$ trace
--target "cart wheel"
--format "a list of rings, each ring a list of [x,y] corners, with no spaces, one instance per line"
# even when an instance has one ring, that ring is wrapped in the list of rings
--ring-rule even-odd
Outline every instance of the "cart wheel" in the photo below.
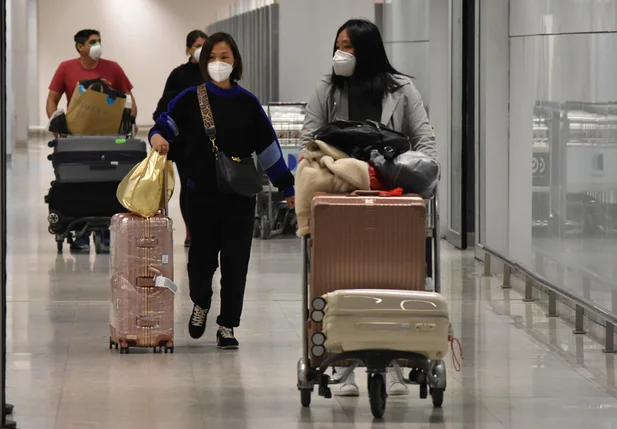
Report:
[[[374,417],[378,419],[382,418],[385,412],[387,396],[385,382],[382,374],[376,374],[371,377],[370,381],[369,392],[369,399],[372,413]]]
[[[256,238],[260,238],[261,234],[261,224],[260,219],[255,219],[253,233],[253,237]]]
[[[271,227],[269,218],[265,215],[261,217],[260,229],[261,231],[261,239],[264,240],[269,240],[271,237]]]
[[[95,232],[94,235],[95,250],[96,254],[100,254],[102,251],[102,242],[103,240],[102,233],[98,232]]]
[[[301,398],[301,403],[302,407],[309,407],[311,403],[311,401],[312,393],[310,389],[302,389],[300,390]]]
[[[421,383],[420,386],[420,399],[426,399],[428,396],[428,387],[427,383]]]
[[[431,389],[431,393],[433,405],[436,408],[441,408],[443,404],[444,400],[444,389],[438,388],[440,389],[435,388],[437,389]]]

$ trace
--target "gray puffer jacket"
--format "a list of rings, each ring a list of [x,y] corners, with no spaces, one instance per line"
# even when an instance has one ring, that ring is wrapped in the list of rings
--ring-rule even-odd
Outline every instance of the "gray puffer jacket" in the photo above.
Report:
[[[428,120],[427,114],[422,101],[421,96],[410,78],[395,74],[394,78],[400,85],[396,90],[386,95],[383,102],[381,123],[394,130],[409,136],[413,149],[423,153],[436,160],[437,154],[434,134]],[[332,94],[330,77],[326,76],[319,82],[313,95],[309,100],[304,124],[301,135],[303,142],[311,141],[318,130],[329,123],[338,120],[349,120],[349,108],[347,91],[337,89]]]

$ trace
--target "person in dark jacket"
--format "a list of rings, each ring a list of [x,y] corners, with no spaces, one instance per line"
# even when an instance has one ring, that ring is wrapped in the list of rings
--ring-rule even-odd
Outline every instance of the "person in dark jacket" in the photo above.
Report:
[[[220,192],[218,188],[214,148],[206,133],[198,96],[198,86],[185,90],[170,102],[166,111],[157,120],[149,135],[152,148],[174,160],[178,153],[183,153],[187,175],[188,198],[187,202],[189,226],[192,242],[189,252],[188,270],[190,286],[190,295],[194,305],[189,324],[189,334],[196,339],[205,333],[206,319],[211,306],[213,276],[219,266],[219,254],[221,273],[221,301],[218,319],[217,345],[225,349],[237,349],[239,344],[233,330],[240,325],[243,301],[252,243],[256,198]],[[242,78],[243,62],[233,37],[225,33],[216,33],[208,38],[200,57],[200,68],[206,80],[206,88],[216,129],[216,147],[230,158],[245,158],[255,154],[274,185],[283,192],[290,207],[294,206],[294,177],[285,162],[275,131],[259,100],[236,83]]]
[[[194,30],[187,35],[186,42],[186,55],[190,58],[187,62],[174,69],[168,77],[162,96],[153,115],[155,122],[166,109],[170,101],[184,90],[188,88],[197,86],[205,81],[199,66],[199,59],[202,48],[207,39],[207,35],[202,30]],[[186,227],[186,233],[185,246],[189,247],[191,243],[190,232],[188,226],[186,200],[187,196],[186,185],[186,173],[182,157],[179,157],[176,161],[180,182],[180,208]]]

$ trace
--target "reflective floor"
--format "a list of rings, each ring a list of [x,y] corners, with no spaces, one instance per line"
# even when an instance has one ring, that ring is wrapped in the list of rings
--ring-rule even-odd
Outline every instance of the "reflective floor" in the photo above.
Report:
[[[122,355],[108,349],[108,256],[57,254],[52,236],[47,233],[46,208],[43,199],[53,174],[46,158],[49,149],[41,143],[31,143],[29,150],[17,153],[12,162],[9,201],[10,221],[8,307],[8,400],[16,405],[15,419],[21,429],[56,429],[279,428],[369,428],[588,429],[617,427],[617,389],[615,385],[615,357],[601,353],[601,346],[586,337],[572,335],[570,327],[555,319],[548,319],[540,307],[522,302],[519,293],[501,290],[499,277],[483,278],[471,252],[462,253],[444,245],[442,259],[443,290],[450,303],[453,326],[464,347],[463,371],[456,373],[449,360],[449,385],[443,410],[434,410],[428,401],[419,400],[416,388],[408,398],[389,398],[384,421],[373,421],[364,384],[361,398],[314,399],[311,409],[301,409],[295,383],[296,362],[300,355],[300,251],[296,239],[255,241],[242,327],[236,331],[242,348],[235,352],[220,352],[215,345],[213,315],[203,341],[189,340],[185,325],[190,308],[184,266],[183,229],[176,204],[171,208],[176,224],[176,280],[182,288],[177,300],[176,352],[172,355],[155,355],[147,351]]]

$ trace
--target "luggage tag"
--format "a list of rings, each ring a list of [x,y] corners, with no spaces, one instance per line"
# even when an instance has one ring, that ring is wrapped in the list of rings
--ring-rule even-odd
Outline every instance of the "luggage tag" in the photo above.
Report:
[[[173,294],[177,293],[179,289],[177,285],[170,279],[163,276],[156,276],[155,279],[155,287],[160,288],[166,288],[170,290]]]

